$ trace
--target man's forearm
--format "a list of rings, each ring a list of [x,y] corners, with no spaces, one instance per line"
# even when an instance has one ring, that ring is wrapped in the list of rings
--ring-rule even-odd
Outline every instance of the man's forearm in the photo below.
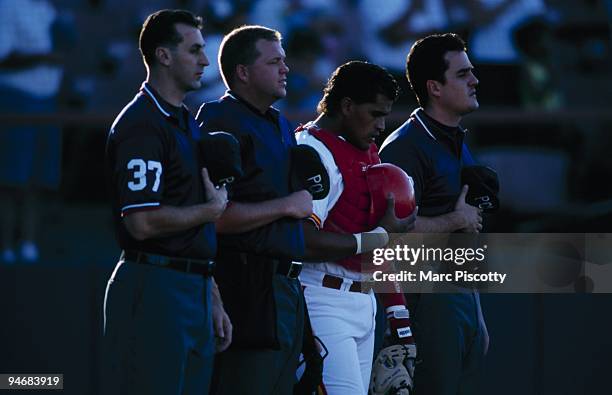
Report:
[[[450,233],[463,228],[464,226],[461,220],[461,216],[455,212],[452,212],[434,217],[429,217],[417,216],[414,232],[417,233]]]
[[[247,232],[269,224],[277,220],[287,216],[287,208],[284,199],[280,198],[254,203],[248,203],[232,202],[221,216],[216,223],[218,233],[223,234],[234,234]]]
[[[211,279],[211,294],[213,302],[214,303],[220,306],[223,306],[222,300],[218,286],[215,281],[213,276]]]
[[[344,234],[328,232],[316,229],[314,225],[308,221],[304,221],[303,227],[306,246],[304,261],[311,261],[315,262],[326,261],[333,261],[349,257],[355,255],[357,246],[355,238],[352,234]]]
[[[162,237],[177,232],[189,229],[206,223],[213,222],[217,219],[222,211],[217,205],[210,203],[201,204],[183,207],[169,206],[162,206],[156,210],[141,211],[129,214],[124,219],[125,224],[128,231],[135,239],[142,240],[153,238]]]

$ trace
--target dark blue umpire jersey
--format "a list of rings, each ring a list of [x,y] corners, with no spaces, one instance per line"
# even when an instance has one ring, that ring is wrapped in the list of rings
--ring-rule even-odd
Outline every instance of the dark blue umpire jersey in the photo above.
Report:
[[[216,253],[216,240],[214,224],[209,223],[161,237],[139,241],[130,236],[121,218],[135,211],[159,209],[163,205],[182,207],[205,203],[205,193],[199,165],[197,143],[200,138],[200,130],[194,118],[185,107],[176,107],[163,100],[147,83],[143,83],[139,93],[121,112],[115,120],[108,135],[106,147],[106,176],[112,204],[116,234],[120,247],[125,250],[134,250],[171,256],[199,259],[213,258]]]
[[[382,161],[395,164],[408,173],[414,179],[415,197],[419,210],[419,216],[433,217],[452,212],[462,189],[461,180],[461,171],[462,167],[476,164],[469,150],[464,142],[465,130],[460,127],[450,127],[440,124],[430,117],[421,109],[416,109],[403,125],[389,135],[381,146],[379,153]]]
[[[229,90],[220,100],[203,103],[196,117],[203,132],[224,131],[232,134],[240,143],[243,176],[231,185],[231,201],[244,202],[258,202],[286,196],[291,194],[289,178],[290,169],[289,156],[290,148],[297,145],[291,123],[272,106],[263,114],[233,92]],[[301,220],[289,218],[282,218],[249,234],[259,234],[254,239],[246,234],[232,235],[224,235],[218,239],[221,248],[230,246],[245,251],[282,258],[299,259],[305,251]]]
[[[301,331],[301,320],[303,316],[300,307],[301,289],[295,278],[290,280],[284,275],[279,277],[278,268],[283,264],[302,258],[305,249],[302,220],[285,217],[249,232],[219,235],[219,246],[215,276],[224,302],[224,306],[234,325],[232,349],[247,348],[257,348],[288,349]],[[291,124],[277,110],[271,107],[263,114],[248,103],[230,91],[217,101],[208,102],[202,105],[197,116],[204,132],[221,130],[232,134],[240,143],[242,165],[244,176],[231,185],[232,202],[258,202],[283,197],[290,194],[289,172],[290,148],[297,145]],[[278,276],[277,283],[272,279]]]

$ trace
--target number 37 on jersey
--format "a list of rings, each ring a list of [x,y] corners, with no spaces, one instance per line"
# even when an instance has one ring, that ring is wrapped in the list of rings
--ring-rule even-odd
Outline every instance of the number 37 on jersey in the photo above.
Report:
[[[147,186],[147,172],[153,172],[155,177],[153,183],[150,187],[153,192],[157,192],[159,188],[162,171],[162,166],[160,162],[151,160],[146,161],[142,159],[132,159],[127,163],[127,168],[129,171],[133,171],[133,178],[128,183],[129,190],[138,191],[145,189]]]

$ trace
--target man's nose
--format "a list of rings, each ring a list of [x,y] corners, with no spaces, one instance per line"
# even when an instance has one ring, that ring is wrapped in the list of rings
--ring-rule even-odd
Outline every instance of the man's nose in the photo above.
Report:
[[[206,67],[210,65],[210,62],[208,58],[205,53],[202,53],[199,64],[203,66],[204,67]]]

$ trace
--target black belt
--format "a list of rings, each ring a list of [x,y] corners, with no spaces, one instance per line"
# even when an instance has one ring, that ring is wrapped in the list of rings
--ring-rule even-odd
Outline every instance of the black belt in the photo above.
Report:
[[[213,260],[205,260],[173,257],[128,250],[124,250],[121,255],[120,260],[126,260],[141,264],[145,264],[163,267],[187,273],[199,274],[203,276],[211,276],[214,270],[215,264]]]
[[[282,260],[284,261],[277,261],[276,272],[278,274],[283,275],[290,279],[297,279],[302,269],[302,263],[298,262],[288,261]]]

